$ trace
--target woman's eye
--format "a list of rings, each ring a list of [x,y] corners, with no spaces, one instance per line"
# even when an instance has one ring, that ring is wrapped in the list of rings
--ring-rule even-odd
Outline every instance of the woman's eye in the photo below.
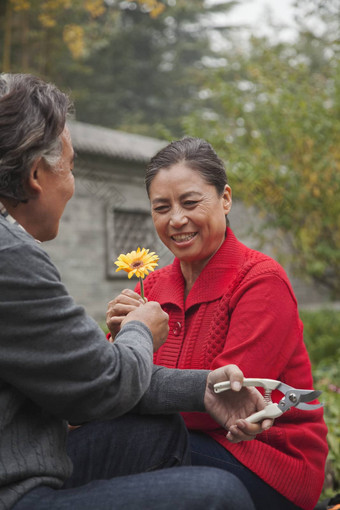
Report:
[[[196,201],[185,201],[184,204],[187,207],[195,206],[198,202]]]
[[[160,213],[165,212],[169,209],[169,207],[165,205],[163,206],[155,207],[153,210],[156,212]]]

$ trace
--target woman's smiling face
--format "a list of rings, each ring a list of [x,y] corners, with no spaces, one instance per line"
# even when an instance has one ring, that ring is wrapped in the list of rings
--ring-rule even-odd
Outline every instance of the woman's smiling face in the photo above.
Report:
[[[172,253],[183,262],[193,263],[198,262],[203,266],[220,247],[224,239],[226,228],[226,221],[225,217],[231,209],[231,188],[226,184],[223,194],[219,196],[215,187],[207,182],[198,171],[188,167],[184,161],[167,168],[160,169],[151,182],[149,193],[153,221],[159,237]]]

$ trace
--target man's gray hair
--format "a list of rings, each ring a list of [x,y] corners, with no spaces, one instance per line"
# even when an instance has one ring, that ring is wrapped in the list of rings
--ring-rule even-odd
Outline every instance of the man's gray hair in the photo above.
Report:
[[[60,136],[64,129],[68,113],[72,110],[72,104],[68,96],[62,92],[55,86],[31,75],[25,74],[4,74],[0,75],[0,197],[13,199],[17,202],[25,202],[30,198],[26,186],[32,164],[39,158],[43,158],[49,166],[54,167],[61,156],[62,146]]]

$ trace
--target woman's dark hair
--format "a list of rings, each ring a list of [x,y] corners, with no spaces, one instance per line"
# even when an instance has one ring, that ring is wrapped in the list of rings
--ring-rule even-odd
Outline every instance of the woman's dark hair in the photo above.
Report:
[[[186,166],[199,172],[205,181],[215,187],[218,194],[222,195],[225,186],[228,182],[225,168],[223,163],[209,143],[202,139],[191,137],[184,137],[183,139],[172,142],[164,148],[159,151],[150,161],[147,167],[145,178],[146,189],[149,196],[150,186],[154,178],[161,169],[166,169],[178,163],[185,162]]]
[[[60,136],[64,129],[67,115],[72,110],[72,105],[68,96],[60,91],[57,87],[31,75],[25,74],[0,74],[0,197],[10,198],[18,202],[26,202],[29,198],[26,188],[26,184],[33,162],[40,157],[44,158],[48,165],[55,166],[61,155],[62,147]]]

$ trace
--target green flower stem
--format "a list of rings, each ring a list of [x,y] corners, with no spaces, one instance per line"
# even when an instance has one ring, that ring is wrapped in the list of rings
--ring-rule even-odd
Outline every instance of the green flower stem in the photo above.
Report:
[[[140,286],[141,296],[144,301],[144,291],[143,280],[140,276],[139,280],[140,282]]]

